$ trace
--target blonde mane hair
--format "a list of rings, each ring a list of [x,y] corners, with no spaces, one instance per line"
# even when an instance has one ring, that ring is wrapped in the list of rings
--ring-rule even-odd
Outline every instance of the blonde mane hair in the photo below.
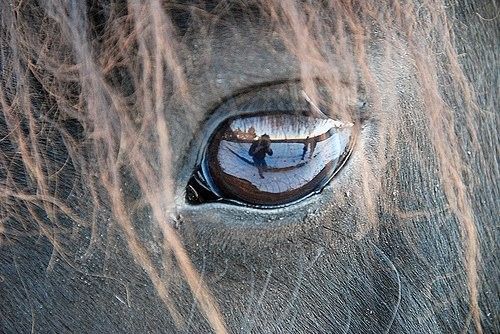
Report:
[[[477,107],[475,94],[462,69],[455,39],[453,13],[442,1],[368,0],[296,1],[291,0],[225,1],[210,5],[195,1],[185,4],[167,1],[76,1],[46,0],[36,4],[30,1],[3,1],[0,19],[0,146],[0,239],[6,244],[30,235],[41,235],[52,242],[54,257],[62,259],[79,271],[83,263],[75,258],[90,258],[94,252],[108,252],[107,232],[117,230],[128,246],[130,253],[147,274],[178,327],[182,328],[184,320],[169,292],[174,280],[182,280],[188,284],[200,310],[216,333],[226,333],[227,327],[217,302],[192,262],[174,225],[175,216],[173,154],[169,129],[171,105],[180,106],[195,119],[200,119],[200,109],[192,101],[188,67],[192,37],[202,41],[195,52],[210,58],[220,28],[231,30],[241,24],[264,36],[273,36],[298,63],[303,90],[314,100],[319,100],[317,80],[334,96],[339,96],[335,106],[349,117],[347,104],[354,97],[341,95],[344,77],[362,90],[355,93],[367,96],[380,128],[378,135],[383,146],[375,151],[380,161],[385,161],[385,182],[372,172],[368,159],[361,167],[366,196],[354,200],[371,217],[370,226],[361,226],[358,236],[376,232],[380,224],[379,211],[399,217],[402,221],[433,214],[432,209],[403,210],[392,198],[398,171],[396,144],[403,138],[412,138],[412,125],[403,119],[384,118],[383,101],[390,87],[396,95],[397,82],[388,82],[386,88],[377,85],[377,66],[405,57],[416,85],[415,98],[421,102],[424,111],[418,126],[428,131],[421,136],[432,144],[433,157],[419,156],[417,164],[430,175],[432,167],[446,202],[445,208],[462,235],[454,246],[463,257],[463,269],[466,279],[470,317],[478,333],[482,333],[479,297],[481,265],[478,224],[471,194],[480,190],[482,181],[474,170],[487,164],[482,147],[478,115],[484,112]],[[133,219],[144,207],[151,211],[151,230],[162,247],[160,261],[152,254]],[[399,224],[405,239],[411,245],[418,225]],[[474,166],[470,160],[470,150],[474,151]],[[198,124],[187,130],[196,133]],[[377,63],[369,60],[376,53]],[[179,272],[174,278],[167,272]],[[374,183],[379,191],[371,192]]]

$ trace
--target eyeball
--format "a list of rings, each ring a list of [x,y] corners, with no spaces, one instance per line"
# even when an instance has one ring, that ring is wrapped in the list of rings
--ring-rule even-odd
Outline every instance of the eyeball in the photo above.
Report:
[[[227,201],[232,203],[265,208],[287,205],[298,201],[322,190],[340,169],[350,154],[353,145],[353,124],[340,122],[327,117],[316,117],[300,113],[277,113],[267,112],[254,114],[240,115],[226,119],[215,129],[207,143],[199,169],[193,176],[188,185],[187,198],[190,203],[201,203],[213,201]]]

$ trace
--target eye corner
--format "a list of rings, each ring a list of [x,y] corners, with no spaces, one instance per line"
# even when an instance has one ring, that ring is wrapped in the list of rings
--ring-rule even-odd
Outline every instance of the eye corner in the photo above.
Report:
[[[202,170],[200,165],[195,166],[195,170],[189,179],[185,189],[185,199],[188,204],[195,205],[212,202],[216,202],[221,200],[221,197],[217,194],[215,189],[209,185],[203,174]]]

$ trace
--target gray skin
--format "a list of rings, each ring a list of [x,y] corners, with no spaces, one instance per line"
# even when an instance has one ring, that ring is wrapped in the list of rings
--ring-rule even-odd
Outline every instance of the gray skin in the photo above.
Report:
[[[396,153],[380,162],[380,131],[374,117],[368,117],[361,131],[351,158],[342,170],[321,193],[288,207],[268,211],[218,203],[190,206],[184,200],[185,187],[207,135],[220,120],[207,114],[226,96],[252,85],[298,78],[298,65],[283,49],[271,52],[265,39],[242,27],[241,35],[235,38],[223,33],[217,36],[211,60],[197,59],[196,40],[190,41],[187,77],[192,88],[192,102],[200,113],[187,116],[183,109],[169,106],[172,147],[176,148],[174,162],[179,229],[193,262],[206,280],[232,333],[454,333],[462,331],[469,309],[460,251],[460,231],[451,214],[446,211],[431,157],[423,171],[408,143],[420,141],[423,152],[429,153],[429,143],[423,123],[421,103],[416,97],[411,63],[402,57],[399,62],[386,64],[372,54],[370,62],[381,70],[375,74],[379,88],[397,82],[398,91],[388,91],[382,104],[388,118],[401,118],[412,127],[411,136],[397,143]],[[80,333],[209,332],[210,327],[197,308],[187,286],[173,286],[173,298],[188,322],[184,328],[176,330],[167,310],[146,275],[132,259],[120,237],[111,246],[111,254],[97,254],[77,270],[57,258],[51,262],[52,247],[46,238],[27,239],[0,249],[0,332]],[[479,93],[480,107],[497,111],[498,76],[496,48],[498,38],[497,21],[483,21],[476,13],[495,13],[494,2],[486,2],[482,5],[465,4],[457,16],[467,24],[460,27],[459,49],[467,50],[461,60],[467,75]],[[401,207],[408,210],[425,207],[436,214],[413,218],[401,219],[380,209],[378,231],[361,238],[357,233],[369,224],[369,217],[355,199],[363,197],[363,176],[358,170],[366,158],[374,175],[389,166],[401,166],[394,179],[383,180],[383,191],[394,193]],[[484,333],[499,332],[498,315],[498,272],[494,239],[482,239],[483,267],[480,301]],[[494,214],[499,208],[494,199],[499,189],[486,174],[482,179],[485,190],[472,196],[482,237],[494,225]],[[137,217],[136,223],[143,231],[145,241],[153,252],[158,247],[155,239],[147,240],[151,228],[145,213]],[[485,136],[494,132],[498,119],[489,113],[484,120]],[[484,151],[495,152],[495,144],[481,138]],[[407,236],[399,224],[415,226]],[[493,169],[497,164],[493,153],[487,161]],[[104,261],[106,265],[105,275],[99,269]],[[467,332],[475,332],[470,323]]]

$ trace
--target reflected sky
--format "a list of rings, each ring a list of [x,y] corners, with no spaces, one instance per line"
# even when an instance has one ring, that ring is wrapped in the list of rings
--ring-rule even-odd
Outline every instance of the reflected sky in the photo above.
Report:
[[[278,115],[267,115],[255,117],[248,117],[236,119],[232,121],[229,127],[234,133],[253,134],[260,137],[264,134],[268,134],[272,140],[299,139],[304,139],[307,137],[314,137],[319,136],[327,132],[331,129],[341,126],[342,122],[327,118],[318,118],[300,115],[290,115],[282,114]],[[348,127],[350,123],[343,123]]]

